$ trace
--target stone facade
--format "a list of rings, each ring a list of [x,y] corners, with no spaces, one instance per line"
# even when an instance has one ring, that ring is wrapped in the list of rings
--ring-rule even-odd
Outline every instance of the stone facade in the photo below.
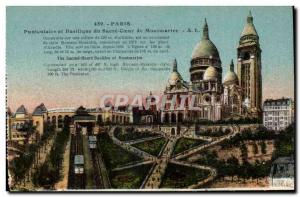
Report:
[[[214,121],[231,118],[242,117],[251,117],[258,118],[261,114],[261,67],[259,39],[253,24],[253,18],[251,12],[247,18],[247,22],[241,35],[237,51],[238,55],[237,62],[237,74],[235,73],[233,60],[231,63],[229,72],[226,75],[222,83],[222,63],[217,48],[210,39],[208,26],[206,20],[203,29],[203,34],[201,40],[195,47],[192,53],[190,72],[190,83],[184,80],[178,70],[176,59],[173,64],[173,70],[169,78],[165,89],[164,94],[168,100],[175,99],[175,106],[171,106],[170,102],[166,104],[161,114],[161,122],[168,123],[175,123],[187,121],[190,122],[196,122],[202,120],[209,120]],[[193,97],[195,98],[194,106],[188,105]],[[196,111],[192,107],[197,107]]]

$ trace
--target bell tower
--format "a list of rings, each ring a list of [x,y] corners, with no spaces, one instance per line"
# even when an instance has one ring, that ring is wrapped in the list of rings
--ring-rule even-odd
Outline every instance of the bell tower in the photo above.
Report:
[[[259,37],[256,31],[255,27],[253,23],[253,18],[251,12],[249,12],[246,23],[242,32],[237,49],[237,58],[238,56],[237,65],[237,73],[239,80],[239,84],[242,88],[242,96],[243,102],[247,100],[249,104],[247,108],[248,112],[254,117],[260,117],[261,113],[262,97],[262,88],[261,65],[261,51],[259,41]]]

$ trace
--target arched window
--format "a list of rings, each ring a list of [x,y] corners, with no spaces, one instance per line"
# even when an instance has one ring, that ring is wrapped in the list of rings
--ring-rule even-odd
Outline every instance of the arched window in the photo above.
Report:
[[[242,58],[244,60],[249,60],[250,58],[250,52],[244,52]]]
[[[164,122],[167,123],[169,122],[169,114],[167,112],[164,117]]]
[[[176,123],[176,115],[177,114],[173,113],[171,115],[171,121],[172,123]]]

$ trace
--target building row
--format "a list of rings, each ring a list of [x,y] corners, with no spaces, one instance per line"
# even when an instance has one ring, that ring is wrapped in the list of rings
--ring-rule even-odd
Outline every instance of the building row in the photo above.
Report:
[[[46,125],[52,125],[57,130],[61,130],[65,124],[80,122],[90,122],[95,125],[103,124],[107,123],[120,124],[132,123],[132,112],[125,107],[120,107],[117,109],[112,108],[108,110],[104,110],[99,108],[90,108],[86,109],[82,107],[76,108],[63,108],[47,109],[43,103],[33,109],[35,110],[31,113],[28,112],[24,105],[21,105],[13,114],[8,108],[7,115],[7,131],[8,136],[7,137],[9,141],[14,141],[20,144],[30,143],[36,140],[36,136],[42,136],[45,130]]]

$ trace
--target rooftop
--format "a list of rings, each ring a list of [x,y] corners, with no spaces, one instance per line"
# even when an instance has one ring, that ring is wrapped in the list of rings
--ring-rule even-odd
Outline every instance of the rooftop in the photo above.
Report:
[[[25,105],[21,105],[16,111],[16,114],[27,114],[27,111],[25,107],[23,106]]]
[[[284,98],[284,97],[280,99],[269,99],[265,100],[263,105],[265,106],[280,105],[291,105],[292,101],[292,99],[290,98]]]

